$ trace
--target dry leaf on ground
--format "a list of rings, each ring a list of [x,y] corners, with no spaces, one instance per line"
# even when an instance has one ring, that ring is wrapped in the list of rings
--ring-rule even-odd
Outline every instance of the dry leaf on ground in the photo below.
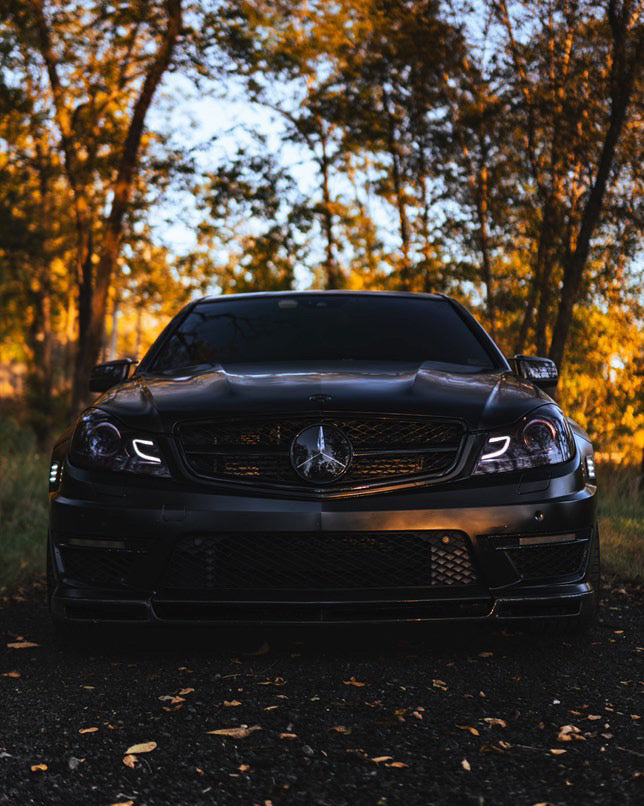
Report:
[[[131,754],[127,754],[122,758],[123,764],[131,768],[134,768],[137,762],[137,756]]]
[[[90,727],[88,728],[84,728],[79,730],[79,734],[85,734],[94,733],[100,730],[99,729],[98,727]]]
[[[49,768],[46,764],[40,763],[42,764],[36,764],[31,766],[31,770],[32,772],[41,771],[45,771]]]
[[[467,731],[473,735],[477,736],[480,735],[478,730],[475,728],[470,726],[462,725],[455,725],[455,727],[461,730]]]
[[[22,649],[38,647],[40,646],[37,643],[28,641],[18,641],[14,642],[10,642],[6,644],[7,648],[12,649]]]
[[[246,738],[255,732],[261,730],[261,726],[257,725],[251,726],[243,726],[218,729],[206,732],[209,734],[224,736],[237,739],[241,739]]]
[[[364,687],[366,684],[363,682],[357,681],[353,676],[348,680],[342,682],[346,685],[350,685],[356,687]]]
[[[377,757],[373,757],[372,756],[371,761],[375,763],[382,763],[387,761],[391,761],[393,757],[389,756],[379,756]]]
[[[487,717],[482,720],[490,726],[495,726],[503,728],[507,728],[507,723],[503,719],[491,717]]]
[[[580,729],[573,725],[565,725],[560,728],[557,738],[558,741],[566,742],[576,740],[585,740],[581,733]]]
[[[243,705],[240,701],[236,700],[232,700],[230,701],[224,700],[223,705],[227,707],[235,707]]]
[[[11,671],[0,674],[0,676],[17,679],[21,677],[21,673],[17,670],[13,670]]]
[[[463,760],[462,758],[461,764],[462,768],[466,771],[471,771],[471,766],[469,762],[465,757]]]
[[[152,751],[157,748],[157,743],[153,741],[148,742],[136,744],[132,746],[126,750],[126,754],[132,754],[147,753]]]
[[[281,739],[288,740],[292,740],[297,738],[297,734],[289,732],[284,732],[279,734],[279,738]]]

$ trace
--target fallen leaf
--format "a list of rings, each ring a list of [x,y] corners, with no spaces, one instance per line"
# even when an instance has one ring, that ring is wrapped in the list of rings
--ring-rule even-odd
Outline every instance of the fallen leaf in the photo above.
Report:
[[[134,806],[134,801],[130,800],[128,801],[123,801],[111,804],[111,806]]]
[[[341,725],[337,726],[333,726],[330,730],[343,734],[347,735],[351,733],[351,728]]]
[[[471,766],[469,762],[465,757],[463,760],[462,758],[461,764],[462,768],[466,771],[471,771]]]
[[[559,755],[563,754],[567,752],[567,750],[559,748],[553,748],[549,750],[551,751],[550,752],[555,755]]]
[[[297,734],[289,732],[284,732],[279,734],[279,738],[285,740],[292,740],[297,738]]]
[[[353,676],[348,680],[342,682],[346,685],[350,685],[356,687],[364,687],[366,684],[363,682],[357,681]]]
[[[596,721],[601,719],[602,718],[601,715],[594,715],[592,714],[587,716],[588,720],[592,721]]]
[[[582,740],[585,738],[581,735],[581,731],[576,726],[572,725],[565,725],[560,728],[557,738],[558,741],[566,742],[576,740]]]
[[[21,677],[21,673],[19,671],[13,670],[12,671],[6,672],[1,674],[0,676],[11,678],[15,678],[16,679]]]
[[[196,690],[193,688],[184,688],[179,691],[179,696],[184,696],[188,694],[192,693]]]
[[[99,729],[98,727],[90,727],[88,728],[84,728],[79,730],[79,734],[85,734],[94,733],[100,730]]]
[[[475,728],[470,726],[460,725],[455,725],[455,727],[461,730],[467,731],[476,736],[480,735],[478,730]]]
[[[238,768],[240,772],[246,772],[250,770],[250,765],[248,764],[242,763]]]
[[[240,701],[236,700],[232,700],[230,701],[224,700],[223,705],[227,707],[235,707],[243,705]]]
[[[265,711],[269,711],[276,710],[280,707],[277,705],[272,705],[264,708]]]
[[[400,768],[404,768],[408,766],[408,765],[402,762],[398,761],[395,761],[390,763],[386,764],[387,767]]]
[[[389,756],[379,756],[377,757],[373,757],[372,756],[371,761],[375,763],[382,763],[387,761],[391,761],[393,757]]]
[[[32,772],[41,771],[45,771],[49,768],[46,764],[40,763],[42,764],[36,764],[31,766],[31,770]]]
[[[18,641],[14,642],[10,642],[6,644],[7,648],[12,649],[22,649],[38,647],[40,646],[37,643],[28,641]]]
[[[123,764],[131,768],[134,768],[137,762],[137,756],[131,754],[127,754],[122,758]]]
[[[437,679],[432,679],[432,684],[434,688],[438,688],[442,690],[447,691],[448,689],[447,685],[444,681]]]
[[[507,749],[511,749],[512,745],[510,743],[501,740],[500,742],[499,740],[499,746],[507,750]]]
[[[157,748],[157,744],[154,740],[149,742],[141,743],[133,745],[125,751],[126,755],[129,754],[147,753],[152,751]]]
[[[488,725],[492,727],[494,726],[503,728],[507,728],[507,723],[503,719],[490,717],[486,717],[483,721],[485,721]]]
[[[241,739],[246,738],[255,732],[262,729],[259,725],[246,726],[218,729],[206,732],[209,734],[224,736],[237,739]]]
[[[479,653],[479,657],[484,658],[492,657],[493,655],[494,654],[490,651],[484,651]]]

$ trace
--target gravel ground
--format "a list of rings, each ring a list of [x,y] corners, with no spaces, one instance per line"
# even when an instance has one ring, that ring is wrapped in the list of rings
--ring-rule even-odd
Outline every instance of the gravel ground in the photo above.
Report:
[[[233,634],[209,631],[137,633],[103,636],[71,650],[54,642],[40,586],[0,605],[0,804],[8,804],[282,804],[496,804],[643,803],[644,761],[637,696],[641,633],[641,589],[615,586],[605,594],[600,625],[587,639],[561,640],[462,626],[406,631],[314,629]],[[239,738],[211,733],[246,726]]]

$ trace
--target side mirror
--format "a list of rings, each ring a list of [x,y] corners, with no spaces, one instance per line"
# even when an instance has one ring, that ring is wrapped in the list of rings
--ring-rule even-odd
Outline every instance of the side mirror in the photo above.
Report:
[[[547,392],[552,391],[556,388],[558,381],[558,371],[555,362],[550,359],[542,357],[523,355],[516,355],[512,360],[517,376],[526,379],[530,381]]]
[[[89,382],[89,390],[92,392],[103,392],[124,381],[129,377],[132,369],[138,362],[132,359],[120,359],[99,364],[92,369]]]

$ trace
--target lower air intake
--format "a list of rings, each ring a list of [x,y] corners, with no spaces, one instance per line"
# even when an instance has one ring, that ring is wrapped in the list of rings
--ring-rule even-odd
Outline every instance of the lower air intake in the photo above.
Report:
[[[253,532],[194,536],[182,539],[176,546],[169,562],[164,584],[167,589],[241,590],[325,590],[409,588],[467,586],[477,583],[477,575],[472,562],[467,537],[459,532],[375,532],[257,533]]]

